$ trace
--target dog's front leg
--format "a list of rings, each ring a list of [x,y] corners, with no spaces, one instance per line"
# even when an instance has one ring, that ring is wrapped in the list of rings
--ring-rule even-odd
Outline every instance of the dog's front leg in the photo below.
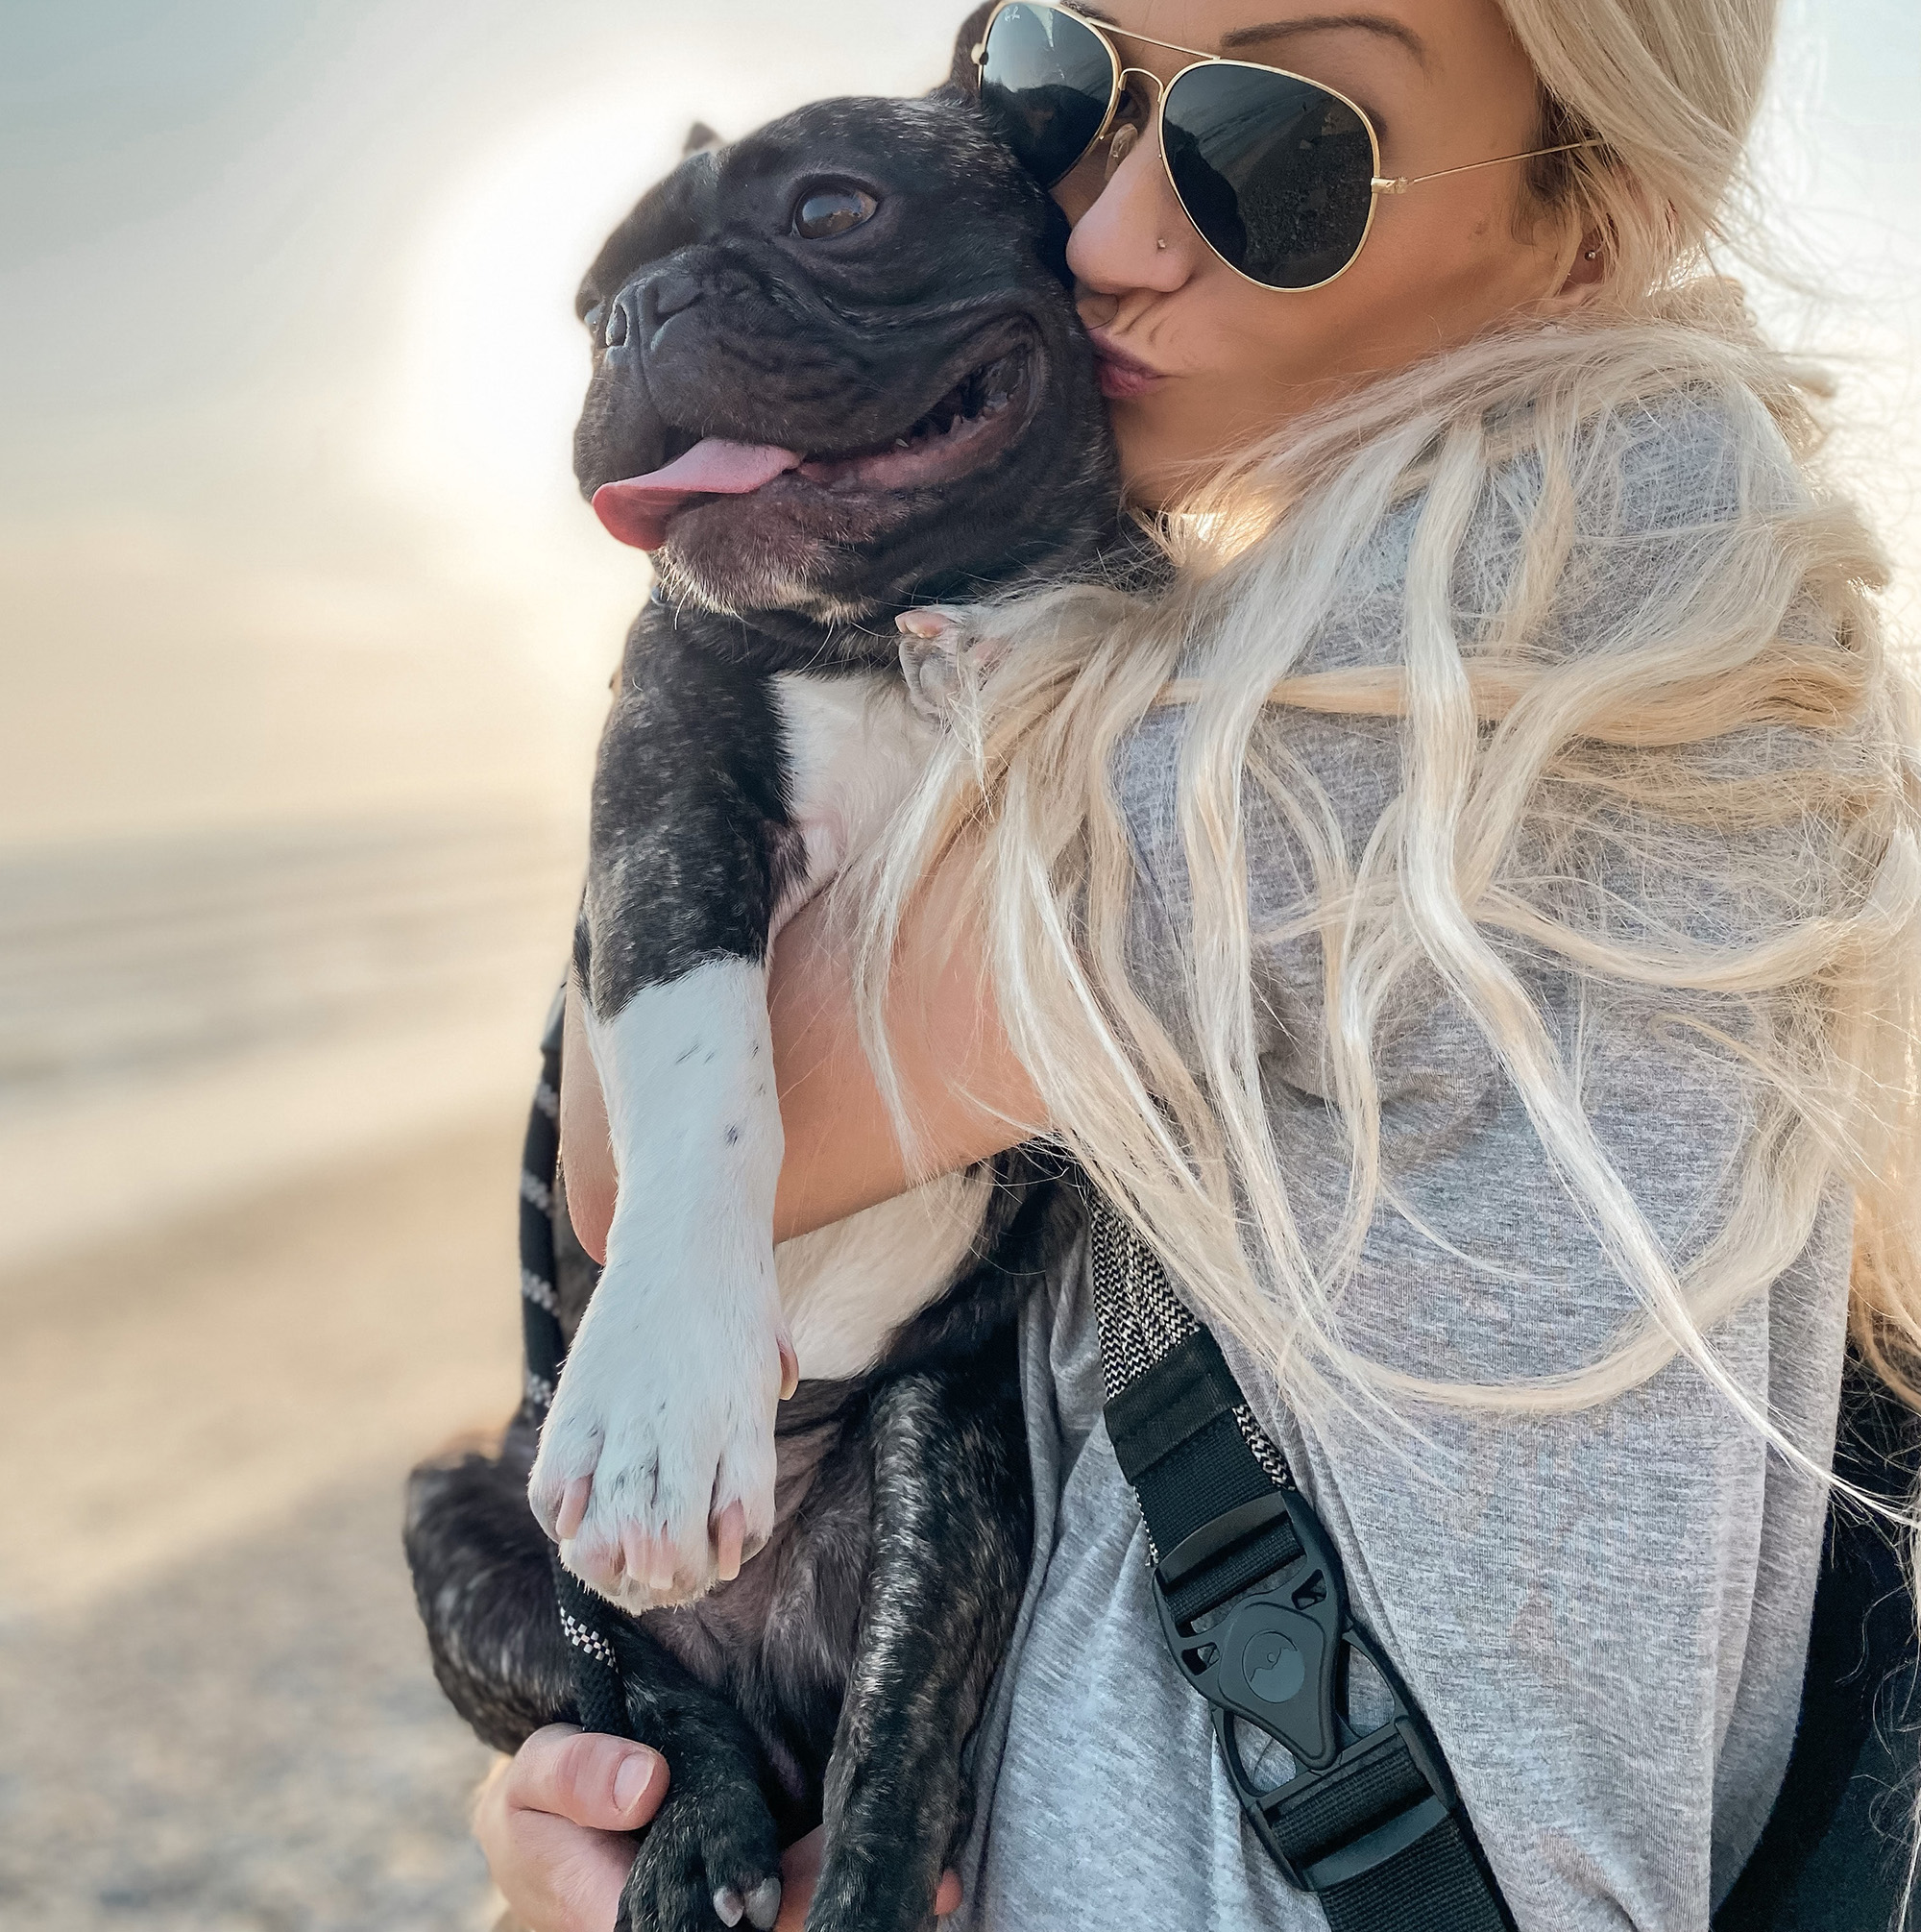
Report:
[[[825,1797],[826,1854],[807,1922],[809,1932],[914,1932],[930,1922],[942,1865],[967,1828],[972,1805],[960,1757],[1012,1628],[1029,1556],[1032,1508],[1011,1334],[1005,1331],[970,1360],[902,1377],[882,1391],[874,1415],[874,1550],[865,1589],[861,1641],[830,1759]]]
[[[772,1531],[775,1409],[791,1361],[773,1270],[772,1207],[783,1149],[766,997],[766,951],[775,902],[805,857],[785,812],[781,729],[765,682],[702,648],[656,606],[635,627],[596,772],[589,875],[576,949],[576,981],[606,1105],[620,1188],[602,1276],[571,1349],[528,1489],[535,1511],[575,1575],[629,1610],[690,1600],[731,1573]]]

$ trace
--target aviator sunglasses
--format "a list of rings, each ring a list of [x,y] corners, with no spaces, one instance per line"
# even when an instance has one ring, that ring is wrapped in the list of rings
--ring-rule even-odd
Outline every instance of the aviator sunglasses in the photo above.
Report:
[[[1160,90],[1154,126],[1172,190],[1197,232],[1217,256],[1243,278],[1271,290],[1305,291],[1328,284],[1351,266],[1368,238],[1379,197],[1448,176],[1597,145],[1582,140],[1409,178],[1384,178],[1377,132],[1364,110],[1338,91],[1280,68],[1232,60],[1130,33],[1130,39],[1193,60],[1164,84],[1147,70],[1127,67],[1106,31],[1064,7],[1029,0],[1002,0],[973,52],[981,106],[998,134],[1031,173],[1051,188],[1091,153],[1113,125],[1128,75],[1154,80]]]

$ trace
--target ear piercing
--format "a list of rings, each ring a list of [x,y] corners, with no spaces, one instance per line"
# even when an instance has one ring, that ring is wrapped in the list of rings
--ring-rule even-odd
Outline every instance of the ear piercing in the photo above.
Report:
[[[1156,247],[1157,251],[1165,251],[1169,245],[1165,238],[1157,238],[1156,243]]]
[[[1584,257],[1587,261],[1593,262],[1598,260],[1601,253],[1600,249],[1597,247],[1586,250]]]

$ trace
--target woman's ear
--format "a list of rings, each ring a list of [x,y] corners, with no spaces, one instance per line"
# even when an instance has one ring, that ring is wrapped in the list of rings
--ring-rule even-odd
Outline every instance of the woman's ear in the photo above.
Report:
[[[1593,302],[1606,286],[1612,268],[1607,234],[1598,229],[1583,230],[1570,256],[1562,260],[1562,281],[1543,306],[1549,318],[1569,314]]]

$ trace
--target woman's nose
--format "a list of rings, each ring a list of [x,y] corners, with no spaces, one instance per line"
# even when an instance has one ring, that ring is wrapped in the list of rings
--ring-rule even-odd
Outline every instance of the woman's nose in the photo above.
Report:
[[[1172,191],[1161,163],[1158,146],[1151,130],[1138,138],[1112,172],[1101,193],[1074,226],[1067,248],[1067,262],[1078,282],[1102,294],[1122,297],[1134,290],[1169,293],[1184,285],[1198,264],[1199,239]]]

